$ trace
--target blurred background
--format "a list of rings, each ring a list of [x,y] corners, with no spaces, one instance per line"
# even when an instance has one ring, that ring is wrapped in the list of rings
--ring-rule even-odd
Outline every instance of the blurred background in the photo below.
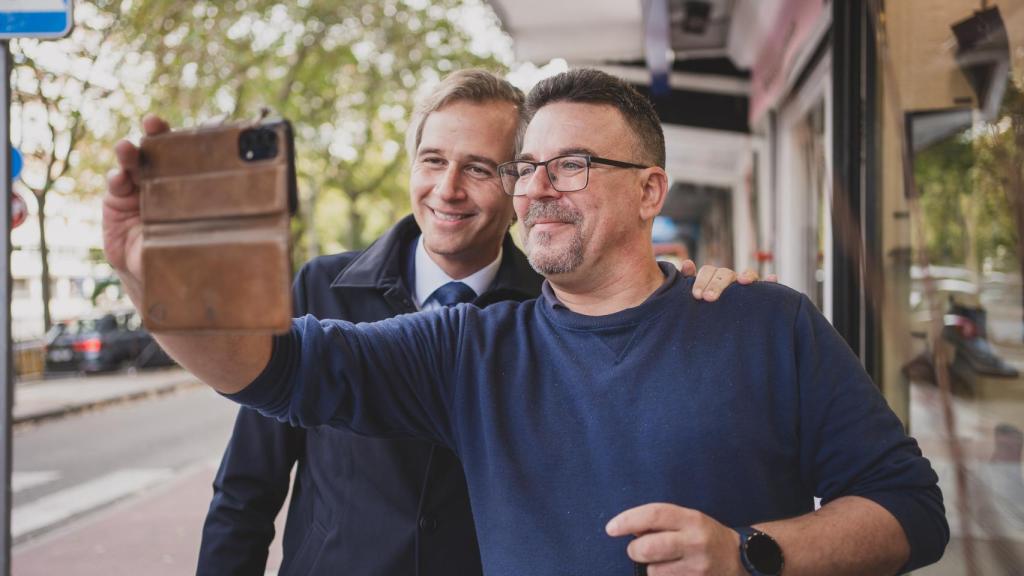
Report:
[[[1019,574],[1024,562],[1024,481],[1021,466],[1024,420],[1024,234],[1024,0],[563,0],[388,0],[80,1],[75,4],[73,34],[60,41],[13,40],[11,140],[24,162],[13,201],[24,217],[13,230],[11,321],[16,358],[13,502],[14,574],[180,574],[194,571],[200,530],[211,493],[209,485],[236,412],[175,367],[140,326],[101,252],[99,201],[117,138],[138,138],[141,115],[154,111],[178,126],[258,116],[264,106],[291,120],[296,130],[300,211],[293,223],[294,261],[365,246],[408,211],[404,131],[414,102],[447,72],[472,65],[499,71],[526,91],[541,78],[577,66],[595,66],[629,81],[651,98],[665,126],[671,193],[651,239],[661,256],[778,274],[781,282],[808,294],[845,338],[939,473],[954,537],[943,561],[922,574]]]

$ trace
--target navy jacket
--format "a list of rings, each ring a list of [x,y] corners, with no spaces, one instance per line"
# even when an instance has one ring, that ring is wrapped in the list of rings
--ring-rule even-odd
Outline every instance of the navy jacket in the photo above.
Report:
[[[298,429],[242,408],[214,483],[214,495],[204,527],[197,575],[264,575],[269,544],[275,536],[273,522],[287,495],[292,466],[298,463],[283,539],[284,557],[279,576],[306,575],[474,575],[482,572],[464,475],[457,457],[447,449],[419,439],[382,440],[362,437],[330,428]],[[404,274],[418,226],[407,216],[366,250],[316,258],[302,268],[293,287],[296,313],[361,322],[377,320],[416,310]],[[506,236],[500,269],[490,289],[475,301],[481,306],[502,300],[525,300],[539,294],[542,279],[530,267],[523,255]]]

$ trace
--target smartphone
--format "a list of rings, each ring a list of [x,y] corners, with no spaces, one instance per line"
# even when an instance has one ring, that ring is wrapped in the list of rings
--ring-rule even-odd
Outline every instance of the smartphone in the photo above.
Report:
[[[144,288],[141,315],[145,326],[152,332],[282,332],[288,330],[292,315],[291,291],[290,220],[298,207],[292,128],[286,120],[226,124],[174,131],[141,139],[140,210],[143,227],[142,256]]]

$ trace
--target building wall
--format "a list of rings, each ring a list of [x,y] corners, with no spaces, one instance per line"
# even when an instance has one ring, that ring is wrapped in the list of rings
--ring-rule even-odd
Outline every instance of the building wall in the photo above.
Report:
[[[54,321],[77,317],[91,312],[93,308],[91,297],[97,283],[110,277],[112,273],[108,265],[95,259],[102,246],[99,198],[83,199],[51,193],[47,199],[47,235],[51,281],[51,315]],[[41,265],[37,208],[34,197],[27,192],[21,195],[26,198],[30,213],[25,223],[11,232],[12,244],[11,271],[13,283],[11,315],[13,340],[17,342],[41,338],[44,332],[42,304]]]

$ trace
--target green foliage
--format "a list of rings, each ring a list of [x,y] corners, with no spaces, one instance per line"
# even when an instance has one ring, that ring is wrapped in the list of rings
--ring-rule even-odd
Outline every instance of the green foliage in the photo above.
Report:
[[[1006,271],[1019,270],[1022,252],[1019,248],[1022,207],[1024,200],[1024,91],[1014,82],[1009,81],[998,119],[993,123],[971,129],[933,145],[915,156],[914,171],[921,202],[926,248],[930,263],[963,266],[978,271],[987,263],[995,269]]]
[[[103,174],[112,161],[108,145],[101,144],[103,128],[121,99],[114,89],[116,83],[111,72],[118,64],[120,52],[111,53],[113,31],[117,25],[116,13],[105,1],[78,7],[76,26],[70,38],[52,42],[29,40],[12,41],[11,110],[13,141],[23,153],[26,162],[18,185],[27,188],[36,199],[36,223],[38,227],[44,330],[52,324],[49,305],[51,280],[48,263],[47,216],[47,200],[52,191],[81,195],[102,189],[105,181]],[[105,167],[97,163],[106,160]]]
[[[962,264],[966,257],[965,220],[961,208],[961,198],[971,192],[969,171],[973,163],[973,154],[971,143],[961,134],[930,147],[916,156],[914,165],[915,177],[921,198],[920,204],[925,222],[924,230],[929,262],[937,264]]]
[[[76,3],[74,34],[60,41],[13,40],[12,111],[14,142],[27,158],[22,182],[38,200],[45,326],[50,326],[48,252],[44,225],[47,197],[51,192],[88,197],[103,193],[106,172],[116,165],[112,146],[119,137],[139,137],[139,120],[147,111],[161,115],[174,126],[190,126],[219,117],[254,118],[264,106],[291,120],[296,129],[301,213],[293,225],[296,263],[323,251],[363,247],[408,209],[406,159],[402,149],[404,131],[417,94],[452,69],[471,66],[502,68],[495,55],[473,53],[469,35],[456,23],[464,2],[476,3],[480,0],[298,0],[291,2],[268,0],[81,0]]]
[[[263,106],[291,120],[296,129],[302,210],[307,211],[337,195],[345,206],[345,217],[304,214],[298,233],[318,235],[317,241],[296,242],[299,251],[312,246],[360,248],[408,209],[404,133],[418,91],[453,69],[470,66],[501,68],[495,56],[473,54],[469,36],[453,21],[462,1],[450,0],[421,3],[399,0],[365,1],[308,0],[288,3],[266,0],[176,2],[165,0],[133,0],[124,3],[119,34],[140,68],[150,70],[140,102],[176,125],[190,125],[218,116],[242,118],[257,116]]]

